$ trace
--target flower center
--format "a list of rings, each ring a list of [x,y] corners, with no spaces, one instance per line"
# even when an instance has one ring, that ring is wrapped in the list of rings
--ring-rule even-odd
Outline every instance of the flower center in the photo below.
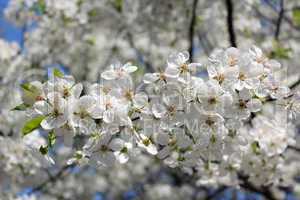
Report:
[[[133,92],[131,90],[127,90],[126,92],[125,90],[124,96],[127,100],[131,101],[133,98]]]
[[[213,121],[210,117],[206,119],[205,123],[209,126],[210,126],[214,125],[215,121]]]
[[[229,56],[228,61],[229,66],[231,66],[231,67],[236,65],[238,61],[237,58],[233,57],[234,56]]]
[[[45,99],[43,97],[39,95],[40,96],[38,96],[34,99],[37,101],[41,101]]]
[[[65,98],[70,96],[70,93],[68,88],[64,88],[63,91],[63,97]]]
[[[239,73],[239,75],[238,79],[242,80],[243,81],[247,78],[245,74],[243,73]]]
[[[219,83],[219,84],[223,83],[224,79],[225,81],[225,76],[222,74],[215,76],[213,79],[217,80]]]
[[[190,71],[188,69],[188,65],[185,63],[181,65],[180,68],[180,72],[183,73]]]
[[[216,104],[217,102],[217,98],[216,97],[212,97],[208,99],[208,103],[212,105]]]
[[[240,99],[239,98],[239,102],[238,105],[240,109],[244,109],[247,108],[246,102],[244,100]]]

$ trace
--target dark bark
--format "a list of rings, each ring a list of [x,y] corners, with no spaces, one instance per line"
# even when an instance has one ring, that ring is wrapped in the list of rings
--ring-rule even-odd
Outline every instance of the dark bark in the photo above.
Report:
[[[196,11],[198,3],[198,0],[194,0],[193,3],[192,11],[192,15],[190,24],[189,29],[189,49],[188,49],[190,57],[190,62],[193,62],[194,58],[194,52],[193,54],[194,44],[194,40],[195,30],[196,20],[197,14],[196,16]]]
[[[225,2],[227,13],[227,28],[229,36],[229,41],[231,46],[233,47],[237,47],[236,36],[234,26],[234,5],[232,0],[225,0]]]
[[[282,20],[283,22],[284,12],[284,0],[280,0],[280,12],[279,10],[278,18],[276,22],[276,27],[274,37],[277,42],[279,39],[280,32],[281,28]]]

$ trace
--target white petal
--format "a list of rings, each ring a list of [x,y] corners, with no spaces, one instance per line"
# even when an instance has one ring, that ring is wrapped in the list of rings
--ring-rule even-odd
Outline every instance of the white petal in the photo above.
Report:
[[[210,65],[208,66],[207,67],[207,71],[210,78],[213,78],[217,76],[218,74],[217,70],[216,70],[215,66]]]
[[[244,86],[248,89],[255,89],[259,87],[260,81],[258,78],[253,78],[249,79],[246,79],[244,82],[245,85]]]
[[[104,152],[104,153],[100,155],[100,160],[99,160],[102,165],[109,166],[113,166],[114,163],[116,159],[113,153],[111,152]]]
[[[46,130],[50,130],[54,128],[58,128],[65,124],[67,120],[65,117],[66,116],[58,116],[57,118],[50,116],[51,117],[46,117],[41,123],[42,128],[44,128]]]
[[[39,101],[35,103],[34,103],[33,107],[35,111],[39,114],[43,115],[47,115],[52,110],[48,103],[45,101]]]
[[[177,55],[182,59],[180,60],[184,63],[188,61],[190,56],[189,57],[189,52],[188,51],[184,51],[182,52],[181,52]]]
[[[157,143],[161,145],[167,145],[169,141],[169,135],[166,133],[159,133],[157,136]]]
[[[148,102],[148,97],[145,93],[141,92],[142,93],[137,93],[134,97],[133,102],[136,107],[141,108],[145,106]]]
[[[80,108],[85,109],[87,109],[95,105],[96,104],[96,100],[91,96],[86,95],[81,97],[80,96],[79,103]]]
[[[270,72],[273,72],[279,70],[281,68],[281,64],[277,61],[272,59],[268,61],[264,64],[265,66],[266,67],[272,71]]]
[[[247,108],[249,108],[251,112],[259,112],[257,111],[261,110],[262,104],[260,100],[256,99],[251,99],[247,104]]]
[[[225,50],[225,51],[228,56],[237,57],[238,57],[240,52],[239,51],[237,48],[233,47],[230,47]]]
[[[223,107],[226,107],[231,106],[232,102],[233,102],[233,98],[231,94],[229,93],[225,93],[225,94],[221,96],[221,100]]]
[[[83,86],[81,83],[79,83],[75,85],[71,88],[71,93],[73,97],[78,98],[79,98],[82,92]]]
[[[124,146],[124,141],[122,139],[116,138],[114,139],[110,142],[109,147],[114,151],[121,151]]]
[[[123,69],[128,73],[130,73],[135,72],[138,68],[138,67],[130,65],[131,64],[126,64],[128,65],[124,65]]]
[[[165,71],[165,75],[168,77],[175,78],[179,76],[180,72],[178,68],[174,67],[168,66]]]
[[[239,94],[240,99],[245,100],[247,100],[251,98],[251,94],[249,90],[248,89],[244,89],[240,91]]]
[[[155,117],[158,118],[162,118],[166,112],[166,109],[163,105],[159,104],[154,104],[152,107],[152,111]]]
[[[149,84],[154,82],[158,80],[159,79],[159,75],[156,73],[146,73],[143,78],[143,80],[145,84]]]
[[[113,122],[114,118],[114,111],[110,109],[105,111],[104,110],[103,117],[104,122],[109,123]]]
[[[238,80],[237,81],[234,86],[235,89],[240,91],[241,90],[243,89],[245,84],[244,85],[244,81]]]
[[[101,119],[103,116],[104,109],[97,105],[95,106],[94,106],[88,110],[91,117],[95,119]]]
[[[117,76],[114,70],[106,70],[108,71],[103,71],[105,72],[101,73],[101,77],[104,79],[108,80],[112,80],[117,78]]]
[[[147,152],[151,154],[152,155],[156,155],[158,152],[156,146],[153,144],[149,144],[146,148]]]
[[[119,163],[123,164],[127,162],[129,159],[129,155],[126,153],[118,153],[118,155],[116,155],[116,159],[120,162]]]

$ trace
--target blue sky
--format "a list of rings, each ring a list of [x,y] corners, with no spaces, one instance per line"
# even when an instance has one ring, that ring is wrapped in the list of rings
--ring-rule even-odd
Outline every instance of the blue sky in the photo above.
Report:
[[[4,10],[7,5],[9,0],[0,0],[0,37],[5,39],[9,41],[15,41],[19,43],[20,43],[22,36],[22,34],[21,29],[8,22],[4,17]]]

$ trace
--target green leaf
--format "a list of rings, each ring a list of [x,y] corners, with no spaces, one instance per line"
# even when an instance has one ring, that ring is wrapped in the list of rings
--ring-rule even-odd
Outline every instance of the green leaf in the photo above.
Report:
[[[56,141],[56,136],[54,130],[53,130],[49,132],[48,137],[48,145],[49,147],[53,147]]]
[[[77,0],[77,6],[80,7],[84,2],[84,0]]]
[[[55,68],[53,70],[53,75],[56,77],[63,78],[64,76],[64,75],[59,69]]]
[[[113,4],[115,8],[118,12],[121,12],[122,10],[123,4],[123,0],[114,0]]]
[[[93,9],[89,11],[88,14],[89,17],[96,17],[97,15],[97,9]]]
[[[75,154],[75,158],[78,160],[80,160],[83,156],[81,151],[77,151]]]
[[[39,150],[42,155],[46,155],[48,152],[48,146],[40,146]]]
[[[253,141],[255,142],[252,142],[251,146],[253,153],[257,155],[260,154],[260,150],[259,143],[257,141]]]
[[[293,10],[292,15],[293,22],[296,26],[300,26],[300,9],[298,8],[297,8]]]
[[[96,39],[93,37],[91,37],[86,40],[86,41],[89,45],[94,46],[96,43]]]
[[[24,103],[21,104],[17,106],[10,110],[13,111],[24,111],[25,110],[30,106]]]
[[[46,12],[46,5],[45,0],[38,0],[30,9],[38,13],[39,14],[45,14]]]
[[[26,91],[33,92],[34,92],[35,87],[29,83],[24,83],[20,85],[21,88]]]
[[[24,136],[30,133],[36,129],[39,128],[40,124],[43,119],[45,119],[45,116],[40,116],[35,118],[34,118],[26,122],[22,129],[22,135]]]
[[[277,42],[274,42],[273,45],[273,50],[270,54],[271,59],[272,58],[283,59],[288,59],[292,56],[290,54],[292,53],[292,49],[290,48],[283,47],[282,45]]]

